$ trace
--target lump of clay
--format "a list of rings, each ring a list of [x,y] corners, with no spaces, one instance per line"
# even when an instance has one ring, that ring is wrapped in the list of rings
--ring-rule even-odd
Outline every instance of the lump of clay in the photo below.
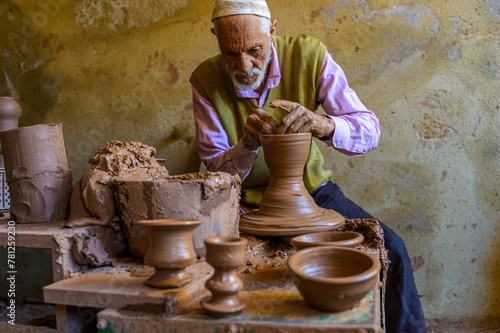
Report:
[[[114,179],[124,180],[136,180],[145,181],[169,178],[168,172],[165,167],[160,165],[153,156],[157,152],[154,148],[137,141],[123,142],[114,139],[103,147],[89,160],[91,167],[75,185],[71,198],[70,214],[69,221],[64,225],[68,227],[101,226],[109,225],[115,216],[115,205],[111,184]]]
[[[142,181],[159,179],[168,177],[168,172],[165,167],[160,165],[153,156],[156,152],[155,148],[148,146],[137,141],[123,142],[117,140],[113,140],[103,147],[95,154],[93,158],[89,160],[92,169],[104,171],[112,177],[117,177],[123,180],[138,180]]]

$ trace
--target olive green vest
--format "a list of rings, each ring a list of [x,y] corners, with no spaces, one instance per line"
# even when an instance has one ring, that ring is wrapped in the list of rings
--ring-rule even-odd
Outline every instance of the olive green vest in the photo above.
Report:
[[[323,63],[326,50],[326,46],[316,39],[305,35],[295,36],[275,36],[275,45],[279,61],[281,76],[279,85],[271,90],[263,109],[267,112],[279,123],[286,114],[283,110],[270,108],[269,103],[274,100],[281,99],[297,102],[312,111],[316,111],[320,105],[315,101],[316,89]],[[215,107],[221,119],[231,146],[235,145],[244,134],[244,126],[248,117],[258,107],[251,98],[240,98],[235,94],[233,85],[224,70],[224,60],[220,54],[205,61],[193,72],[190,81],[197,91]],[[264,160],[263,150],[259,148],[258,157],[249,174],[242,184],[241,203],[244,208],[257,208],[270,179],[269,170]],[[324,162],[323,156],[312,139],[311,148],[304,172],[304,184],[310,193],[323,183],[331,179],[331,171],[321,169]]]

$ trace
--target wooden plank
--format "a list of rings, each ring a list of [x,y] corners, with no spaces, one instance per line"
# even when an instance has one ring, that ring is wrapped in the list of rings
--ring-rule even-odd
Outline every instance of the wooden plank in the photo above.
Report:
[[[345,311],[334,313],[326,313],[315,310],[307,304],[289,277],[289,270],[281,265],[254,270],[243,269],[239,274],[245,285],[244,290],[238,294],[249,304],[240,315],[223,319],[215,319],[205,314],[199,303],[202,297],[191,297],[191,301],[183,307],[183,311],[174,317],[168,318],[160,311],[148,307],[136,308],[108,309],[101,311],[98,315],[98,325],[102,332],[166,332],[191,333],[204,332],[298,332],[381,332],[380,296],[379,283],[370,291],[355,308]]]
[[[49,303],[97,308],[120,308],[137,305],[145,307],[150,306],[155,306],[163,312],[172,315],[193,299],[207,292],[203,285],[213,272],[213,268],[203,261],[191,266],[185,269],[194,275],[194,281],[181,288],[173,289],[157,289],[144,285],[144,281],[154,272],[149,268],[149,274],[137,277],[131,276],[130,270],[133,266],[123,266],[115,269],[109,268],[102,269],[95,272],[77,276],[57,282],[44,288],[45,303]]]
[[[242,314],[234,317],[222,319],[214,319],[205,314],[196,302],[192,304],[190,311],[175,317],[167,318],[157,313],[137,312],[112,309],[106,309],[97,314],[100,332],[120,332],[127,333],[146,332],[151,333],[160,332],[175,333],[246,332],[272,333],[277,332],[297,333],[326,332],[370,332],[377,333],[382,331],[380,325],[380,295],[378,286],[375,286],[359,305],[353,309],[337,313],[326,313],[317,311],[309,307],[296,289],[241,292],[240,294],[249,304]]]

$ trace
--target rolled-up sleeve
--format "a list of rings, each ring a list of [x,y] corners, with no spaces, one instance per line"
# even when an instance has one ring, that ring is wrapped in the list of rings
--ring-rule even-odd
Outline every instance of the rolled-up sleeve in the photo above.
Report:
[[[348,85],[346,77],[342,69],[332,58],[328,51],[326,52],[325,58],[316,93],[316,100],[320,103],[327,114],[335,123],[335,129],[333,137],[322,140],[330,146],[346,155],[353,156],[359,155],[377,148],[380,135],[379,121],[374,113],[366,108],[357,95]]]
[[[236,145],[231,147],[228,138],[218,114],[213,106],[192,86],[193,96],[193,111],[195,123],[198,153],[201,159],[209,171],[222,171],[232,173],[238,173],[241,179],[244,180],[250,171],[254,163],[258,157],[257,150],[253,151],[247,149],[240,140]]]

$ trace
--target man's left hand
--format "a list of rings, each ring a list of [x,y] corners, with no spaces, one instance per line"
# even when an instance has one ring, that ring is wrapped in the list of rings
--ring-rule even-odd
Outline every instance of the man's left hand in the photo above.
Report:
[[[312,135],[317,138],[332,137],[335,129],[335,123],[331,118],[314,113],[298,103],[284,100],[275,100],[270,103],[270,107],[282,109],[289,113],[282,120],[277,129],[276,134],[299,133],[311,132]]]

